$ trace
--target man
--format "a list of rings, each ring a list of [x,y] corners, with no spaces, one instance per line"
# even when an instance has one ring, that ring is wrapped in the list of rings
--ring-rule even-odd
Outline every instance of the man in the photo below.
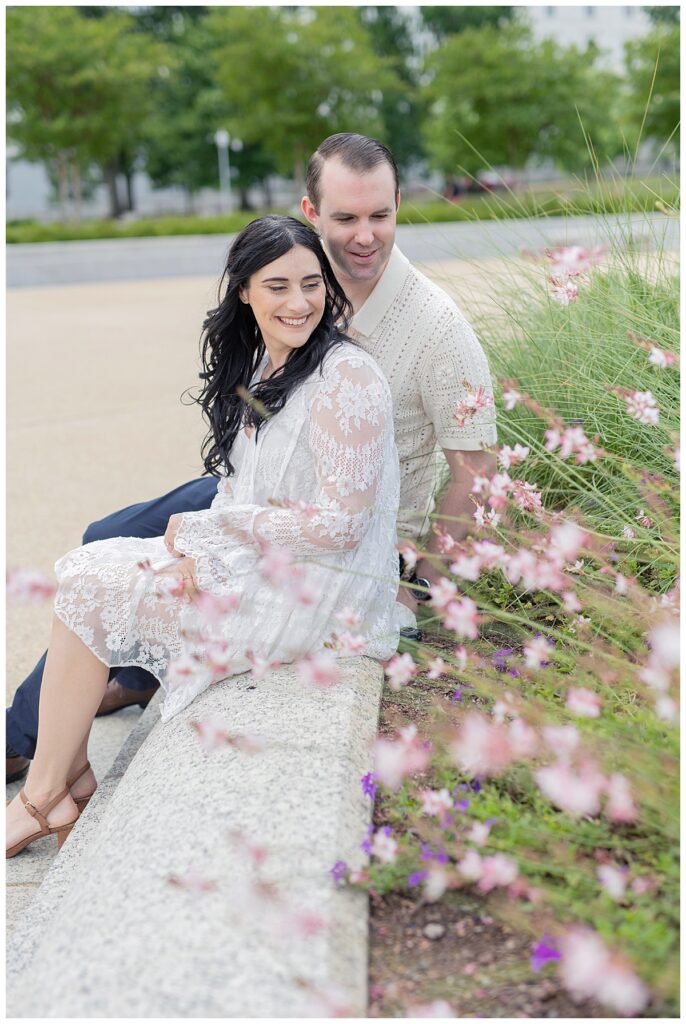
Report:
[[[468,393],[483,388],[490,394],[491,383],[485,356],[469,324],[445,293],[416,270],[395,246],[396,214],[400,199],[398,171],[390,151],[377,140],[347,132],[325,139],[309,162],[307,188],[301,207],[306,218],[318,231],[332,266],[355,311],[348,333],[375,358],[388,379],[393,397],[395,433],[401,467],[399,534],[415,540],[428,532],[438,469],[436,454],[440,445],[451,475],[436,514],[457,540],[466,535],[474,508],[470,495],[474,475],[488,475],[494,470],[494,457],[482,449],[496,441],[492,406],[459,425],[453,414]],[[156,500],[131,506],[87,527],[83,543],[115,536],[163,536],[171,515],[210,507],[218,481],[205,477],[189,483]],[[18,689],[7,715],[7,781],[23,776],[34,750],[44,657]],[[133,704],[146,705],[158,687],[153,677],[137,667],[120,670],[111,682],[98,714],[107,714]],[[417,578],[433,584],[441,573],[426,559],[417,564]],[[417,607],[410,590],[403,586],[398,598],[411,608]],[[432,554],[438,551],[438,538],[430,532],[424,547]]]

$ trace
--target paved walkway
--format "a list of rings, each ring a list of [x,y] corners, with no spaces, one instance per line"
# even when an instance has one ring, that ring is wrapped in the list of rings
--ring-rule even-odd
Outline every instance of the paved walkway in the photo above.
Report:
[[[593,245],[613,238],[646,249],[665,248],[678,250],[679,220],[655,213],[611,216],[556,217],[423,225],[418,213],[418,224],[398,226],[398,244],[412,262],[503,258],[515,255],[522,249],[538,249],[557,244]],[[232,236],[210,235],[14,245],[7,246],[7,279],[9,288],[89,282],[212,275],[221,273]]]

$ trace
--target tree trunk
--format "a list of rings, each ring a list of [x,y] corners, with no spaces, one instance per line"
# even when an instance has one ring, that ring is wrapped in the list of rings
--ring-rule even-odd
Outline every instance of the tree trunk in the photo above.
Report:
[[[133,170],[127,167],[124,171],[124,175],[126,184],[126,208],[128,212],[133,212],[135,208],[135,198],[133,186]]]
[[[117,177],[118,167],[116,162],[112,162],[104,168],[104,178],[109,192],[110,212],[111,219],[118,219],[122,216],[123,211],[120,201],[117,184]]]
[[[77,159],[73,159],[71,163],[72,179],[72,191],[74,206],[75,219],[78,224],[81,220],[82,185],[81,187],[81,170],[80,165]]]
[[[65,220],[69,218],[69,195],[68,170],[66,157],[63,153],[59,153],[56,158],[56,168],[58,187],[58,193],[61,216]]]
[[[296,192],[296,201],[299,203],[305,192],[306,186],[304,168],[304,162],[302,146],[297,145],[294,149],[294,184]]]
[[[251,212],[253,208],[250,202],[248,193],[249,191],[247,187],[238,187],[239,194],[239,207],[242,212]]]

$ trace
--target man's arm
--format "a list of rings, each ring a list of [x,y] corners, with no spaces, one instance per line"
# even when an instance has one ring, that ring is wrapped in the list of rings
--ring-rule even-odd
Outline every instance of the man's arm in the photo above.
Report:
[[[450,481],[436,510],[434,520],[438,526],[447,531],[458,543],[466,538],[475,526],[473,516],[475,505],[471,492],[475,476],[490,476],[496,471],[496,456],[491,452],[479,450],[471,451],[443,449],[450,471]],[[431,584],[437,583],[442,574],[438,564],[424,557],[416,565],[416,575],[429,580]],[[426,552],[439,554],[439,537],[432,531],[425,546]],[[407,588],[401,586],[398,599],[415,610],[417,605]]]

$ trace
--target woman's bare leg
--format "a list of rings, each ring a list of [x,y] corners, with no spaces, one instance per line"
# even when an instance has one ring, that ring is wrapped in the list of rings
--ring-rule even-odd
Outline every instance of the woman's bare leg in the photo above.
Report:
[[[39,723],[36,752],[24,788],[28,799],[39,808],[55,797],[66,785],[67,778],[82,766],[87,758],[87,743],[93,720],[106,688],[109,670],[57,616],[53,616],[52,632],[43,677],[39,709]],[[26,811],[17,796],[7,808],[7,847],[37,830],[37,823]],[[50,825],[64,824],[76,818],[76,809],[72,797],[66,796],[47,816]]]

